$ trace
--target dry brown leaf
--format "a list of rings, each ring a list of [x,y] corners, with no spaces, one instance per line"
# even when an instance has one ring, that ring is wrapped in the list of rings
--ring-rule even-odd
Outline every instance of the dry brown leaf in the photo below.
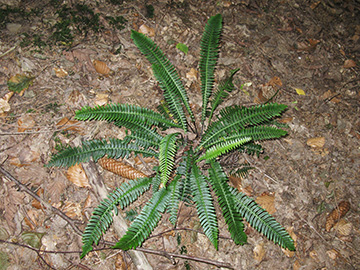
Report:
[[[5,196],[2,199],[1,205],[6,206],[4,212],[3,216],[5,219],[10,229],[14,232],[16,227],[15,223],[14,218],[19,209],[18,208],[19,205],[24,205],[24,203],[25,193],[17,190],[14,186],[12,182],[6,182],[5,185],[7,192]]]
[[[307,145],[313,148],[322,148],[325,144],[325,137],[314,137],[316,138],[311,138],[307,140]]]
[[[268,85],[274,87],[278,86],[282,86],[282,82],[280,78],[276,76],[272,77],[274,78],[271,78],[267,84]]]
[[[338,103],[342,100],[338,97],[341,97],[341,95],[333,92],[330,90],[329,90],[326,92],[322,95],[321,94],[321,99],[330,101],[330,102],[334,103]]]
[[[344,236],[349,236],[351,234],[353,226],[352,223],[349,222],[344,219],[340,219],[335,225],[334,228],[339,235]]]
[[[27,114],[25,114],[19,118],[17,122],[19,127],[18,128],[18,132],[23,132],[32,128],[35,126],[35,121],[31,115]]]
[[[99,165],[105,169],[128,179],[134,179],[143,177],[147,177],[147,175],[146,175],[140,171],[120,161],[110,158],[104,157],[98,160]]]
[[[254,259],[259,262],[261,262],[263,260],[266,253],[265,249],[264,248],[264,244],[263,242],[259,244],[254,247],[253,251]]]
[[[56,202],[60,201],[61,196],[64,192],[65,188],[67,187],[69,183],[66,179],[63,174],[62,174],[58,171],[56,171],[52,177],[51,181],[45,181],[45,185],[44,189],[49,200],[49,202]]]
[[[0,114],[2,114],[6,112],[10,111],[11,108],[9,102],[10,98],[14,95],[14,91],[13,93],[12,91],[8,93],[4,95],[5,96],[0,99]]]
[[[40,213],[39,211],[35,211],[34,209],[29,209],[27,212],[27,217],[24,218],[25,223],[29,226],[32,231],[40,225],[39,221],[39,217]]]
[[[275,205],[274,203],[275,199],[275,195],[274,194],[270,195],[266,193],[265,193],[258,197],[257,197],[255,201],[270,214],[274,214],[276,211]]]
[[[150,37],[156,36],[155,35],[155,29],[148,26],[144,24],[139,27],[139,31],[137,32],[139,32]]]
[[[341,255],[337,250],[333,249],[329,250],[326,252],[330,259],[331,258],[333,260],[335,260],[340,257],[341,257]]]
[[[251,186],[243,187],[242,184],[242,179],[241,177],[237,177],[233,175],[229,175],[229,180],[233,186],[239,190],[241,192],[247,195],[247,196],[251,196],[253,192],[253,190]]]
[[[69,120],[69,118],[68,117],[64,117],[56,124],[57,128],[58,128],[65,131],[74,131],[80,133],[83,131],[83,127],[79,126],[81,125],[81,122],[74,120]]]
[[[33,207],[37,209],[43,209],[43,208],[42,204],[38,201],[39,200],[33,199],[31,204],[32,206]],[[39,197],[43,197],[42,196],[44,192],[44,191],[41,187],[36,193]]]
[[[327,232],[329,232],[336,222],[346,215],[345,214],[350,210],[350,203],[346,201],[341,201],[335,209],[333,209],[327,217],[326,220],[325,228]]]
[[[302,266],[300,262],[298,261],[300,260],[296,260],[293,264],[293,268],[291,269],[296,270],[300,270]]]
[[[189,72],[186,73],[186,78],[190,80],[191,81],[195,81],[197,80],[198,72],[196,69],[192,68],[191,68]]]
[[[311,250],[309,254],[311,258],[317,262],[321,262],[320,261],[318,254],[316,250]]]
[[[82,107],[87,104],[86,98],[85,98],[84,94],[83,94],[78,90],[73,90],[70,94],[67,101],[68,104],[75,107]]]
[[[304,51],[313,52],[315,49],[318,43],[321,41],[313,39],[308,39],[308,42],[298,42],[294,44],[295,49],[298,51]]]
[[[346,59],[343,65],[344,68],[351,68],[356,66],[356,62],[355,61],[351,59],[347,59],[347,61]]]
[[[54,67],[53,69],[55,73],[55,76],[59,78],[63,78],[68,76],[68,72],[65,69],[61,68]]]
[[[80,203],[69,202],[65,202],[65,204],[62,210],[67,216],[73,219],[82,219],[81,208]]]
[[[90,207],[91,207],[92,203],[92,199],[90,194],[89,193],[83,205],[83,209]]]
[[[322,1],[315,1],[317,2],[313,2],[310,6],[310,8],[314,10],[321,2]]]
[[[75,165],[70,167],[67,171],[66,175],[68,180],[69,180],[77,186],[80,187],[90,187],[88,179],[84,170],[83,169],[81,164],[77,164]]]
[[[288,232],[292,239],[293,239],[295,248],[297,247],[297,236],[294,231],[294,227],[289,227],[287,228],[286,229],[287,233]],[[295,254],[295,251],[291,251],[287,249],[281,248],[283,252],[286,256],[290,258],[291,256],[292,258]]]
[[[98,93],[100,94],[96,94],[96,96],[93,102],[94,102],[95,105],[102,106],[108,103],[109,99],[109,94],[104,94]]]
[[[93,64],[96,71],[97,72],[100,74],[105,75],[109,75],[111,71],[111,70],[107,65],[105,62],[98,60],[93,60]]]

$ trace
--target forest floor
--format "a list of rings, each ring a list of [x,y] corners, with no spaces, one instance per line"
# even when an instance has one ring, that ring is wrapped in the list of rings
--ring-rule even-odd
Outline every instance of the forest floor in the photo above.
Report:
[[[234,79],[235,89],[226,105],[251,105],[265,103],[268,99],[289,106],[281,120],[288,125],[286,138],[264,142],[265,151],[259,156],[239,156],[239,163],[247,162],[254,168],[245,178],[232,177],[232,184],[253,198],[268,211],[289,231],[296,243],[296,252],[285,251],[247,225],[248,244],[238,247],[229,238],[226,226],[220,226],[220,241],[218,252],[203,235],[194,209],[185,209],[179,221],[179,231],[169,231],[171,224],[163,220],[143,246],[159,254],[144,253],[153,269],[217,269],[210,261],[225,262],[235,269],[360,269],[360,75],[360,4],[359,0],[281,1],[258,0],[228,1],[165,1],[84,1],[84,5],[71,1],[36,1],[3,1],[0,12],[0,160],[2,175],[0,179],[0,269],[136,269],[128,253],[107,248],[112,246],[103,242],[97,247],[105,249],[92,252],[80,261],[81,234],[92,211],[100,203],[81,166],[69,171],[62,168],[48,168],[44,166],[58,150],[77,141],[92,138],[122,137],[125,132],[103,122],[78,122],[74,120],[74,112],[84,106],[102,105],[110,102],[135,104],[154,109],[161,103],[162,95],[151,71],[151,66],[130,39],[130,29],[147,32],[174,64],[189,91],[191,105],[197,112],[201,105],[198,68],[200,38],[209,16],[221,13],[223,17],[222,41],[215,81],[223,79],[232,69],[241,68]],[[340,202],[351,208],[330,228],[325,228],[327,216]],[[126,180],[98,168],[109,192]],[[135,205],[119,213],[129,221],[145,202],[140,199]],[[104,239],[114,243],[120,237],[111,229]],[[20,93],[9,92],[8,81],[15,83]],[[176,47],[178,43],[186,44],[187,54]],[[170,252],[184,257],[159,256]],[[129,159],[130,164],[141,167],[136,160]],[[43,203],[36,200],[32,194],[37,194]]]

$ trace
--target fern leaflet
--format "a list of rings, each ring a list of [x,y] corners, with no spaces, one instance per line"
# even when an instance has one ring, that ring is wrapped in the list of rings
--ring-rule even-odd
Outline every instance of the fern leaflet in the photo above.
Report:
[[[165,212],[168,202],[170,193],[168,189],[162,188],[154,194],[150,200],[145,206],[139,215],[135,219],[131,225],[128,229],[125,235],[117,242],[113,248],[118,248],[124,250],[134,249],[142,244],[144,241],[150,234],[157,225],[161,218],[161,213]]]
[[[122,184],[121,187],[117,188],[114,192],[109,194],[107,199],[103,200],[98,207],[94,210],[90,219],[86,227],[82,237],[83,246],[82,247],[83,251],[80,257],[83,257],[89,252],[93,249],[91,245],[95,242],[96,246],[104,231],[105,233],[113,221],[112,215],[114,210],[116,216],[119,213],[116,207],[119,203],[121,208],[125,207],[137,199],[144,192],[149,189],[152,179],[150,178],[142,178],[137,180],[131,180],[127,183]]]
[[[159,153],[159,167],[161,176],[161,180],[162,186],[165,186],[170,177],[170,175],[172,171],[174,163],[174,159],[176,152],[176,137],[179,133],[172,133],[164,137],[160,144]]]
[[[210,161],[211,168],[209,170],[210,181],[213,188],[218,198],[219,203],[225,220],[228,225],[228,229],[230,233],[232,238],[236,244],[245,244],[247,237],[244,231],[244,225],[242,222],[242,218],[239,213],[235,206],[235,202],[231,193],[230,188],[227,182],[227,178],[221,167],[221,166],[218,162]]]
[[[201,225],[203,229],[205,234],[213,244],[216,249],[218,248],[218,227],[216,214],[212,199],[211,193],[204,176],[200,174],[200,171],[196,164],[193,164],[192,169],[191,177],[190,177],[193,199],[196,205],[197,210]]]
[[[235,188],[231,188],[231,191],[234,197],[236,203],[236,207],[242,216],[248,221],[250,225],[258,231],[266,236],[270,240],[284,248],[294,251],[295,249],[294,243],[292,238],[287,232],[271,215],[258,205],[257,205],[255,201],[244,194],[240,192]]]
[[[214,72],[219,52],[219,48],[218,48],[222,26],[222,18],[221,14],[217,14],[209,19],[207,23],[201,40],[200,47],[200,60],[199,65],[201,81],[202,101],[202,109],[201,124],[203,125],[204,121],[206,117],[206,112],[208,105],[209,97],[211,96],[214,80]]]

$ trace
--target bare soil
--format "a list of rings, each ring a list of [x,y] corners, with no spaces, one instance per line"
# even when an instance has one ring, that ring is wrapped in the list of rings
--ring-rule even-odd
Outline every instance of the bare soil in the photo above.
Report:
[[[13,75],[22,74],[35,77],[33,84],[20,95],[16,94],[6,102],[10,109],[3,110],[0,119],[0,167],[22,183],[23,188],[3,174],[0,181],[0,269],[137,269],[128,254],[118,250],[107,249],[94,251],[80,261],[81,238],[74,226],[83,230],[92,211],[99,201],[81,168],[72,173],[64,169],[43,167],[61,146],[92,138],[124,137],[125,132],[105,123],[94,122],[80,123],[74,121],[74,112],[86,105],[93,106],[112,102],[131,103],[154,109],[160,103],[162,96],[148,63],[130,39],[130,30],[147,26],[152,38],[167,55],[179,72],[189,91],[191,105],[197,113],[202,105],[198,74],[199,44],[205,23],[209,17],[218,13],[223,14],[223,30],[220,56],[216,76],[217,81],[223,79],[231,69],[241,68],[235,79],[236,89],[226,104],[254,105],[264,103],[269,99],[289,106],[282,119],[288,126],[289,135],[283,139],[265,142],[265,152],[259,156],[240,156],[236,162],[247,162],[255,168],[243,179],[233,178],[232,183],[262,204],[292,235],[296,243],[296,253],[283,250],[247,225],[248,244],[238,247],[230,240],[224,221],[220,219],[220,244],[217,252],[202,233],[194,210],[185,208],[180,212],[179,231],[169,231],[171,225],[165,218],[142,247],[158,251],[185,255],[185,259],[145,253],[153,269],[217,269],[208,260],[226,262],[236,269],[360,269],[360,221],[359,216],[360,196],[360,75],[360,2],[356,0],[292,1],[249,0],[239,1],[109,1],[86,1],[86,5],[100,15],[99,20],[104,27],[96,33],[89,28],[75,34],[72,44],[54,43],[50,39],[59,16],[55,1],[7,1],[13,7],[20,7],[29,12],[28,16],[12,16],[0,27],[0,98],[5,99],[9,92],[7,82]],[[342,201],[349,202],[350,210],[329,230],[325,229],[327,216]],[[109,192],[126,180],[99,168]],[[127,20],[122,30],[113,28],[105,16],[121,16]],[[72,219],[67,221],[52,208],[40,204],[25,187]],[[95,70],[93,60],[102,61],[112,72]],[[120,237],[111,229],[103,239],[114,243]],[[146,200],[139,200],[131,207],[119,213],[129,219],[125,212],[143,206]],[[187,55],[175,47],[177,43],[184,43],[189,49]],[[47,44],[40,46],[34,41],[37,34]],[[150,4],[155,9],[152,19],[146,8]],[[141,169],[143,165],[130,158],[129,163]],[[67,6],[75,9],[76,1],[68,1]],[[201,258],[206,262],[197,262],[186,256]],[[103,242],[99,248],[112,246]]]

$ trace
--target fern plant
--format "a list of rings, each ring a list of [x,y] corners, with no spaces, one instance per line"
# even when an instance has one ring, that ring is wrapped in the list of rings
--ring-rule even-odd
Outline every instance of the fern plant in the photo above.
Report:
[[[107,231],[112,222],[113,213],[118,214],[118,205],[123,209],[151,188],[152,196],[126,232],[114,247],[124,250],[134,249],[144,242],[158,224],[164,212],[168,212],[170,221],[175,227],[180,201],[195,204],[201,225],[205,234],[217,250],[219,233],[214,201],[217,199],[234,243],[242,245],[248,239],[244,231],[244,219],[254,228],[281,247],[295,251],[293,240],[283,227],[268,213],[250,198],[229,185],[228,178],[219,161],[219,157],[231,151],[240,151],[252,154],[262,152],[259,141],[283,137],[287,132],[275,126],[273,120],[286,109],[286,105],[271,103],[251,107],[231,106],[218,110],[219,106],[234,88],[232,81],[235,74],[239,69],[233,70],[228,78],[219,84],[218,89],[214,92],[214,72],[219,52],[219,44],[222,25],[222,17],[219,13],[208,20],[201,41],[200,63],[199,67],[201,80],[202,108],[198,123],[191,108],[186,91],[175,68],[161,50],[151,39],[136,31],[132,31],[131,36],[135,44],[152,65],[153,73],[163,91],[164,99],[156,111],[128,104],[113,104],[91,108],[86,106],[76,112],[76,120],[101,120],[111,122],[120,127],[124,127],[131,131],[123,140],[115,139],[86,141],[79,147],[70,147],[52,156],[48,166],[63,166],[68,167],[81,162],[86,162],[92,158],[96,161],[105,156],[115,158],[141,155],[145,157],[154,157],[159,160],[152,176],[135,179],[123,184],[109,195],[94,211],[83,234],[82,258],[93,249],[93,243],[98,244],[103,233]]]

